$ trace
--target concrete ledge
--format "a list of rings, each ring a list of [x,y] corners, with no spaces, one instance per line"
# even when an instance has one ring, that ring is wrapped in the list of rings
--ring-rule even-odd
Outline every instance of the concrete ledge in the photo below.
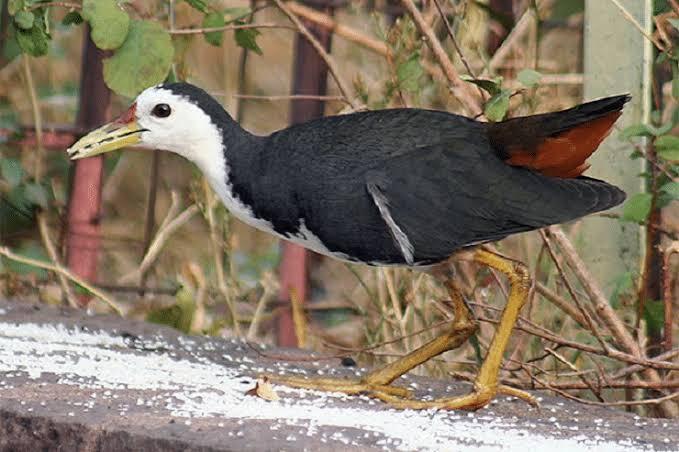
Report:
[[[242,341],[183,336],[170,329],[108,316],[89,316],[80,311],[0,301],[0,450],[150,451],[306,450],[428,450],[597,451],[678,450],[679,426],[676,420],[640,419],[620,411],[582,405],[544,395],[540,413],[519,401],[501,397],[487,408],[476,412],[397,411],[367,398],[276,388],[282,400],[271,402],[245,394],[259,372],[351,375],[359,370],[343,368],[338,360],[301,364],[263,358]],[[466,385],[410,376],[399,383],[416,388],[423,396],[465,392]]]

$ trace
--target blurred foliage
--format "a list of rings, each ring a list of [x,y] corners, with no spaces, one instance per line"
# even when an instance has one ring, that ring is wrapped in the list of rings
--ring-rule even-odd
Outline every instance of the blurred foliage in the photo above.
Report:
[[[86,21],[90,26],[92,39],[96,46],[103,50],[113,51],[112,56],[104,60],[105,83],[115,92],[128,97],[134,97],[145,88],[162,82],[167,78],[174,60],[174,50],[168,30],[156,20],[143,18],[132,20],[123,0],[84,0],[80,10],[70,10],[62,20],[62,25],[78,25]],[[23,52],[32,56],[42,56],[48,53],[51,36],[48,8],[61,5],[39,0],[7,0],[11,20],[3,49],[4,65]],[[248,8],[214,8],[211,1],[194,0],[186,2],[203,14],[202,28],[223,27],[230,24],[243,24],[243,18],[251,14]],[[234,35],[236,43],[261,55],[262,51],[256,41],[261,32],[255,29],[237,29]],[[204,32],[205,41],[219,47],[223,40],[223,31]]]

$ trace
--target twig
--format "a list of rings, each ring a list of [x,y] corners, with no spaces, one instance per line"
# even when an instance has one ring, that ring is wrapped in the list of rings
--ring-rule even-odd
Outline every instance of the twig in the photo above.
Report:
[[[37,221],[40,235],[50,260],[60,267],[62,265],[55,247],[50,237],[45,214],[44,212],[39,212],[37,216]],[[70,306],[78,309],[80,306],[74,293],[65,276],[61,274],[57,273],[57,278],[67,300]]]
[[[580,382],[550,382],[548,387],[542,385],[542,382],[538,382],[533,379],[530,383],[518,378],[502,378],[501,383],[509,385],[513,387],[522,389],[543,390],[559,389],[564,390],[587,390],[588,386],[584,383]],[[599,385],[599,389],[648,389],[655,390],[679,388],[679,378],[658,383],[652,383],[644,381],[631,381],[619,380],[606,382]],[[476,375],[470,373],[462,372],[454,374],[462,379],[473,381]]]
[[[247,340],[253,340],[256,336],[258,331],[258,327],[267,306],[276,293],[277,291],[277,283],[273,277],[267,277],[265,276],[262,281],[263,293],[256,304],[256,308],[249,326],[247,334]]]
[[[401,336],[405,336],[407,334],[405,320],[400,306],[399,299],[398,295],[397,295],[394,283],[393,276],[390,270],[385,268],[380,268],[380,272],[381,271],[385,280],[387,289],[391,303],[393,312],[398,325],[400,330]]]
[[[156,259],[167,241],[172,234],[191,219],[199,210],[195,204],[186,209],[180,214],[166,224],[164,228],[159,230],[150,246],[148,251],[141,263],[138,272],[141,277],[149,268]]]
[[[447,32],[461,60],[467,71],[472,77],[476,78],[475,74],[467,60],[458,43],[451,25],[438,0],[432,0],[439,13],[446,27]],[[482,97],[484,96],[479,87],[479,91]]]
[[[331,31],[334,34],[354,43],[374,52],[388,59],[391,55],[391,51],[387,45],[383,42],[343,24],[337,21],[333,17],[295,2],[290,2],[286,4],[292,12],[305,19]],[[440,67],[425,60],[421,62],[423,67],[434,79],[442,79],[444,75]]]
[[[606,298],[601,290],[587,270],[584,263],[577,253],[571,242],[560,227],[556,226],[552,226],[546,229],[550,237],[553,238],[560,248],[569,265],[582,284],[597,312],[615,338],[617,342],[631,354],[638,357],[642,356],[641,351],[637,344],[608,302]]]
[[[361,106],[354,100],[349,87],[340,75],[339,69],[334,60],[326,51],[323,45],[312,35],[304,24],[300,20],[285,4],[282,0],[273,0],[276,5],[289,19],[295,26],[300,34],[305,37],[308,41],[316,50],[327,66],[341,93],[345,98],[351,107],[357,109]]]
[[[142,258],[149,250],[153,236],[153,231],[156,221],[155,215],[157,195],[157,189],[159,174],[159,167],[161,156],[161,152],[153,152],[151,160],[151,171],[148,188],[146,212],[144,227]],[[141,288],[140,295],[143,295],[143,288],[146,284],[146,272],[139,277],[139,284]],[[176,202],[173,195],[172,203]],[[171,26],[174,21],[171,18]]]
[[[121,283],[133,282],[141,279],[155,261],[169,238],[173,233],[191,219],[199,210],[196,205],[192,205],[186,209],[180,214],[176,215],[178,208],[178,203],[175,195],[169,211],[158,230],[141,263],[137,269],[127,274],[120,278]]]
[[[24,55],[22,58],[23,70],[31,103],[35,127],[34,131],[36,138],[37,144],[35,152],[33,176],[37,184],[43,177],[43,171],[44,150],[42,146],[43,138],[42,116],[39,107],[32,74],[29,63],[28,55]]]
[[[271,28],[280,29],[296,30],[296,28],[290,26],[273,23],[254,23],[252,24],[226,25],[218,27],[192,28],[178,29],[172,29],[168,30],[168,33],[175,35],[200,34],[205,33],[220,32],[232,30],[251,29]]]
[[[233,94],[232,96],[239,99],[270,101],[306,100],[335,101],[348,102],[346,98],[342,96],[323,95],[305,95],[301,94],[293,95],[260,95],[238,94]]]
[[[668,361],[638,357],[632,355],[609,347],[609,350],[603,350],[596,347],[569,340],[562,337],[520,316],[519,321],[515,329],[521,331],[525,332],[557,344],[585,352],[603,356],[633,364],[638,364],[647,368],[652,368],[672,370],[679,370],[679,365]],[[498,311],[501,309],[485,304],[470,302],[469,305],[477,305],[490,310]],[[477,320],[493,324],[498,324],[497,320],[480,316]]]
[[[552,384],[542,381],[538,378],[534,377],[537,382],[541,384],[546,388],[564,397],[586,405],[605,406],[628,406],[651,405],[657,405],[674,399],[679,397],[679,392],[674,392],[666,396],[658,398],[650,399],[626,401],[606,402],[598,402],[589,400],[574,396],[553,386]]]
[[[559,361],[566,365],[572,370],[576,372],[580,372],[577,367],[556,351],[546,346],[545,350]],[[581,374],[577,375],[581,380],[594,395],[598,398],[600,402],[604,402],[604,400],[600,393],[585,376]]]
[[[458,98],[464,107],[471,115],[475,116],[483,112],[480,98],[475,95],[471,85],[461,80],[457,71],[438,38],[432,29],[423,17],[420,11],[412,0],[402,0],[401,2],[408,11],[420,33],[426,38],[426,42],[442,69],[450,85],[451,93]]]
[[[16,254],[6,247],[0,247],[0,254],[14,261],[50,271],[60,274],[72,281],[103,301],[111,307],[117,313],[122,316],[124,312],[123,308],[111,297],[72,273],[67,269],[59,265],[49,263]]]
[[[70,9],[74,10],[78,10],[82,9],[82,5],[75,3],[56,1],[50,2],[41,2],[30,5],[26,8],[30,11],[40,8],[49,7],[61,7]]]
[[[295,2],[287,2],[287,6],[291,12],[305,19],[315,23],[329,30],[335,34],[384,56],[388,55],[388,48],[385,43],[370,36],[364,34],[356,30],[337,21],[330,16],[321,12]]]
[[[662,280],[664,311],[664,335],[663,346],[665,351],[669,351],[672,349],[673,341],[672,335],[673,329],[673,314],[672,316],[673,306],[670,266],[670,260],[673,254],[679,254],[679,241],[675,241],[664,250],[663,257],[663,266],[662,270],[663,274]]]
[[[24,73],[31,103],[35,127],[36,147],[34,169],[34,178],[36,183],[40,183],[43,175],[43,160],[44,156],[42,115],[39,106],[37,96],[28,58],[28,55],[24,55],[22,59]],[[60,266],[62,265],[55,247],[49,235],[49,230],[44,212],[39,212],[36,218],[41,239],[51,261]],[[57,273],[57,278],[66,299],[71,306],[75,308],[79,307],[78,302],[66,278],[62,275]]]
[[[678,15],[679,15],[679,2],[676,0],[670,0],[670,4],[674,12]]]
[[[295,335],[298,348],[305,348],[307,344],[307,334],[308,324],[306,316],[303,309],[302,302],[299,298],[294,287],[290,289],[290,294],[289,294]]]
[[[585,318],[578,309],[574,307],[565,299],[552,291],[542,283],[536,281],[535,286],[536,291],[546,299],[563,311],[572,318],[579,324],[584,327],[587,326]]]
[[[643,27],[631,13],[617,0],[608,0],[612,3],[617,7],[622,14],[624,18],[634,26],[642,35],[656,46],[661,52],[665,50],[664,46],[654,37],[646,31]]]
[[[528,8],[521,17],[504,40],[499,48],[497,49],[488,63],[487,68],[483,74],[495,71],[507,58],[511,53],[515,46],[519,44],[524,37],[530,30],[530,26],[536,18],[534,8]]]
[[[548,237],[544,230],[540,230],[539,232],[545,244],[552,259],[556,266],[560,276],[567,288],[570,295],[584,319],[587,327],[594,335],[604,350],[608,350],[609,346],[603,338],[598,328],[595,324],[589,313],[581,303],[568,279],[564,269],[560,260],[556,254]]]
[[[208,224],[210,231],[210,239],[212,243],[213,257],[218,288],[224,299],[229,310],[232,319],[234,332],[237,336],[241,335],[239,318],[235,303],[228,286],[227,287],[223,261],[223,257],[222,253],[223,247],[219,236],[217,223],[215,217],[215,204],[218,202],[214,193],[205,178],[203,178],[203,186],[206,202],[206,215]]]
[[[557,226],[552,226],[546,229],[559,245],[569,265],[576,275],[587,293],[597,313],[612,334],[617,343],[632,356],[642,359],[646,359],[641,349],[608,302],[601,290],[587,270],[584,263],[575,250],[572,243],[566,236],[561,228]],[[679,406],[675,404],[663,404],[661,408],[665,415],[671,417],[679,415]],[[643,371],[644,377],[652,382],[662,381],[656,369],[648,368]]]
[[[611,376],[612,379],[618,379],[626,377],[629,375],[639,372],[643,370],[643,366],[639,364],[633,364],[617,371],[613,374]],[[677,348],[661,354],[654,357],[653,360],[664,361],[669,362],[679,355],[679,348]]]

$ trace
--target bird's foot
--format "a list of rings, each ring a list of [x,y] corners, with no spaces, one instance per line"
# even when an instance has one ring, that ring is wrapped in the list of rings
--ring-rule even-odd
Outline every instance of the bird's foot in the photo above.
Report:
[[[504,385],[500,385],[494,388],[486,387],[482,388],[478,387],[468,394],[461,396],[447,397],[431,400],[421,400],[413,399],[411,391],[400,386],[373,384],[365,380],[342,378],[308,378],[296,376],[266,375],[271,382],[278,384],[296,388],[329,392],[340,392],[352,395],[363,394],[383,401],[396,408],[421,410],[428,409],[443,409],[452,410],[456,409],[471,410],[477,410],[488,404],[496,395],[500,394],[515,397],[524,401],[537,409],[540,405],[535,397],[524,391]]]
[[[400,397],[380,392],[375,392],[372,395],[378,398],[396,408],[402,409],[423,410],[427,409],[466,410],[473,411],[484,407],[498,394],[513,396],[525,401],[535,408],[539,408],[539,404],[536,398],[527,392],[506,386],[502,385],[494,388],[490,387],[480,387],[476,384],[474,390],[466,395],[451,397],[444,397],[432,400],[420,400],[400,398]]]
[[[539,409],[540,407],[538,399],[529,393],[525,391],[519,389],[504,385],[500,385],[497,390],[498,394],[514,397],[520,399],[529,404],[534,408]]]
[[[340,392],[352,395],[359,394],[364,394],[381,399],[380,395],[390,396],[402,400],[406,400],[410,398],[412,394],[409,390],[401,387],[390,385],[373,384],[365,380],[345,378],[310,378],[295,376],[265,375],[273,383],[296,388],[329,392]]]

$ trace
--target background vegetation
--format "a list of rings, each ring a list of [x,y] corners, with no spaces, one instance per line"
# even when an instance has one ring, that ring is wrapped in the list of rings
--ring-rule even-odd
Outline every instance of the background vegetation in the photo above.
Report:
[[[99,311],[118,310],[131,317],[147,318],[195,334],[242,335],[257,341],[274,341],[271,327],[276,318],[278,242],[231,219],[194,168],[173,154],[154,159],[146,152],[119,153],[106,159],[99,280],[88,284],[63,269],[65,223],[72,168],[63,152],[51,151],[59,134],[48,134],[74,122],[77,111],[82,40],[90,28],[93,42],[107,53],[103,68],[104,79],[114,94],[110,112],[120,112],[144,87],[170,79],[189,80],[209,90],[248,130],[264,134],[287,126],[295,34],[301,30],[297,16],[310,17],[307,10],[295,3],[191,0],[149,1],[84,0],[80,1],[3,0],[0,27],[0,255],[0,295],[54,304],[76,304],[95,294],[89,308]],[[589,220],[510,238],[496,245],[499,251],[528,263],[536,284],[505,362],[503,381],[518,387],[546,389],[587,403],[618,405],[648,415],[677,416],[679,287],[678,269],[679,200],[679,65],[679,6],[675,0],[655,0],[653,42],[655,58],[652,89],[654,110],[649,121],[613,133],[612,139],[626,141],[626,153],[615,158],[645,159],[647,170],[640,175],[648,190],[632,195],[621,210],[606,214],[608,221],[638,224],[648,232],[646,263],[610,282],[597,280],[571,243]],[[320,13],[314,22],[335,25],[325,114],[401,106],[436,108],[493,120],[569,107],[582,100],[582,53],[584,1],[452,1],[348,2],[331,17]],[[311,299],[295,322],[301,341],[332,356],[352,356],[368,366],[394,358],[432,338],[450,318],[442,288],[427,275],[399,269],[375,269],[347,265],[316,256],[311,259]],[[446,354],[422,371],[433,375],[471,378],[480,362],[508,288],[495,273],[457,265],[458,278],[483,325],[470,344]],[[610,14],[625,14],[616,0],[600,0],[610,3]]]

